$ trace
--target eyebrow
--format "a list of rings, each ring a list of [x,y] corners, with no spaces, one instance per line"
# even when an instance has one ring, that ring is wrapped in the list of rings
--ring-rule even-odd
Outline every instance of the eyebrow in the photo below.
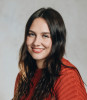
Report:
[[[50,32],[41,32],[41,34],[50,34]],[[30,32],[37,33],[31,30],[28,31]]]

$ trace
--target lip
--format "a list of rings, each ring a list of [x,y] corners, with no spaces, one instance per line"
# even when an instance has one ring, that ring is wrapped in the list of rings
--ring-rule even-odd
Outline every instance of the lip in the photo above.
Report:
[[[40,53],[44,50],[41,48],[32,48],[32,51],[35,53]]]

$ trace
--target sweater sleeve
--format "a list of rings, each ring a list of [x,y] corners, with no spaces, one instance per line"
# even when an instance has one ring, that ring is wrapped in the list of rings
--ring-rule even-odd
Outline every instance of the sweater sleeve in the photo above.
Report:
[[[57,100],[87,100],[87,96],[85,88],[82,80],[80,76],[75,70],[68,68],[67,68],[63,70],[63,74],[61,75],[59,79],[57,79],[57,80],[54,87],[55,93],[55,97],[56,95]]]

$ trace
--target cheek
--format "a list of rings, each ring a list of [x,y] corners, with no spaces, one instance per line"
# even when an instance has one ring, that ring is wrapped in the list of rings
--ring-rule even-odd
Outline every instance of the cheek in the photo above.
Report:
[[[45,41],[45,45],[47,48],[51,48],[52,46],[52,41],[50,39],[49,41]]]
[[[27,36],[26,43],[27,45],[31,45],[33,43],[33,39],[31,39],[28,37]]]

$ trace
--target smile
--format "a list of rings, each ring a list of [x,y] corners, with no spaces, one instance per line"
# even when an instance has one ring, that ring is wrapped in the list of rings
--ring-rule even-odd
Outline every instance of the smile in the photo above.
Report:
[[[41,53],[43,50],[44,49],[38,48],[32,48],[32,51],[35,53]]]

